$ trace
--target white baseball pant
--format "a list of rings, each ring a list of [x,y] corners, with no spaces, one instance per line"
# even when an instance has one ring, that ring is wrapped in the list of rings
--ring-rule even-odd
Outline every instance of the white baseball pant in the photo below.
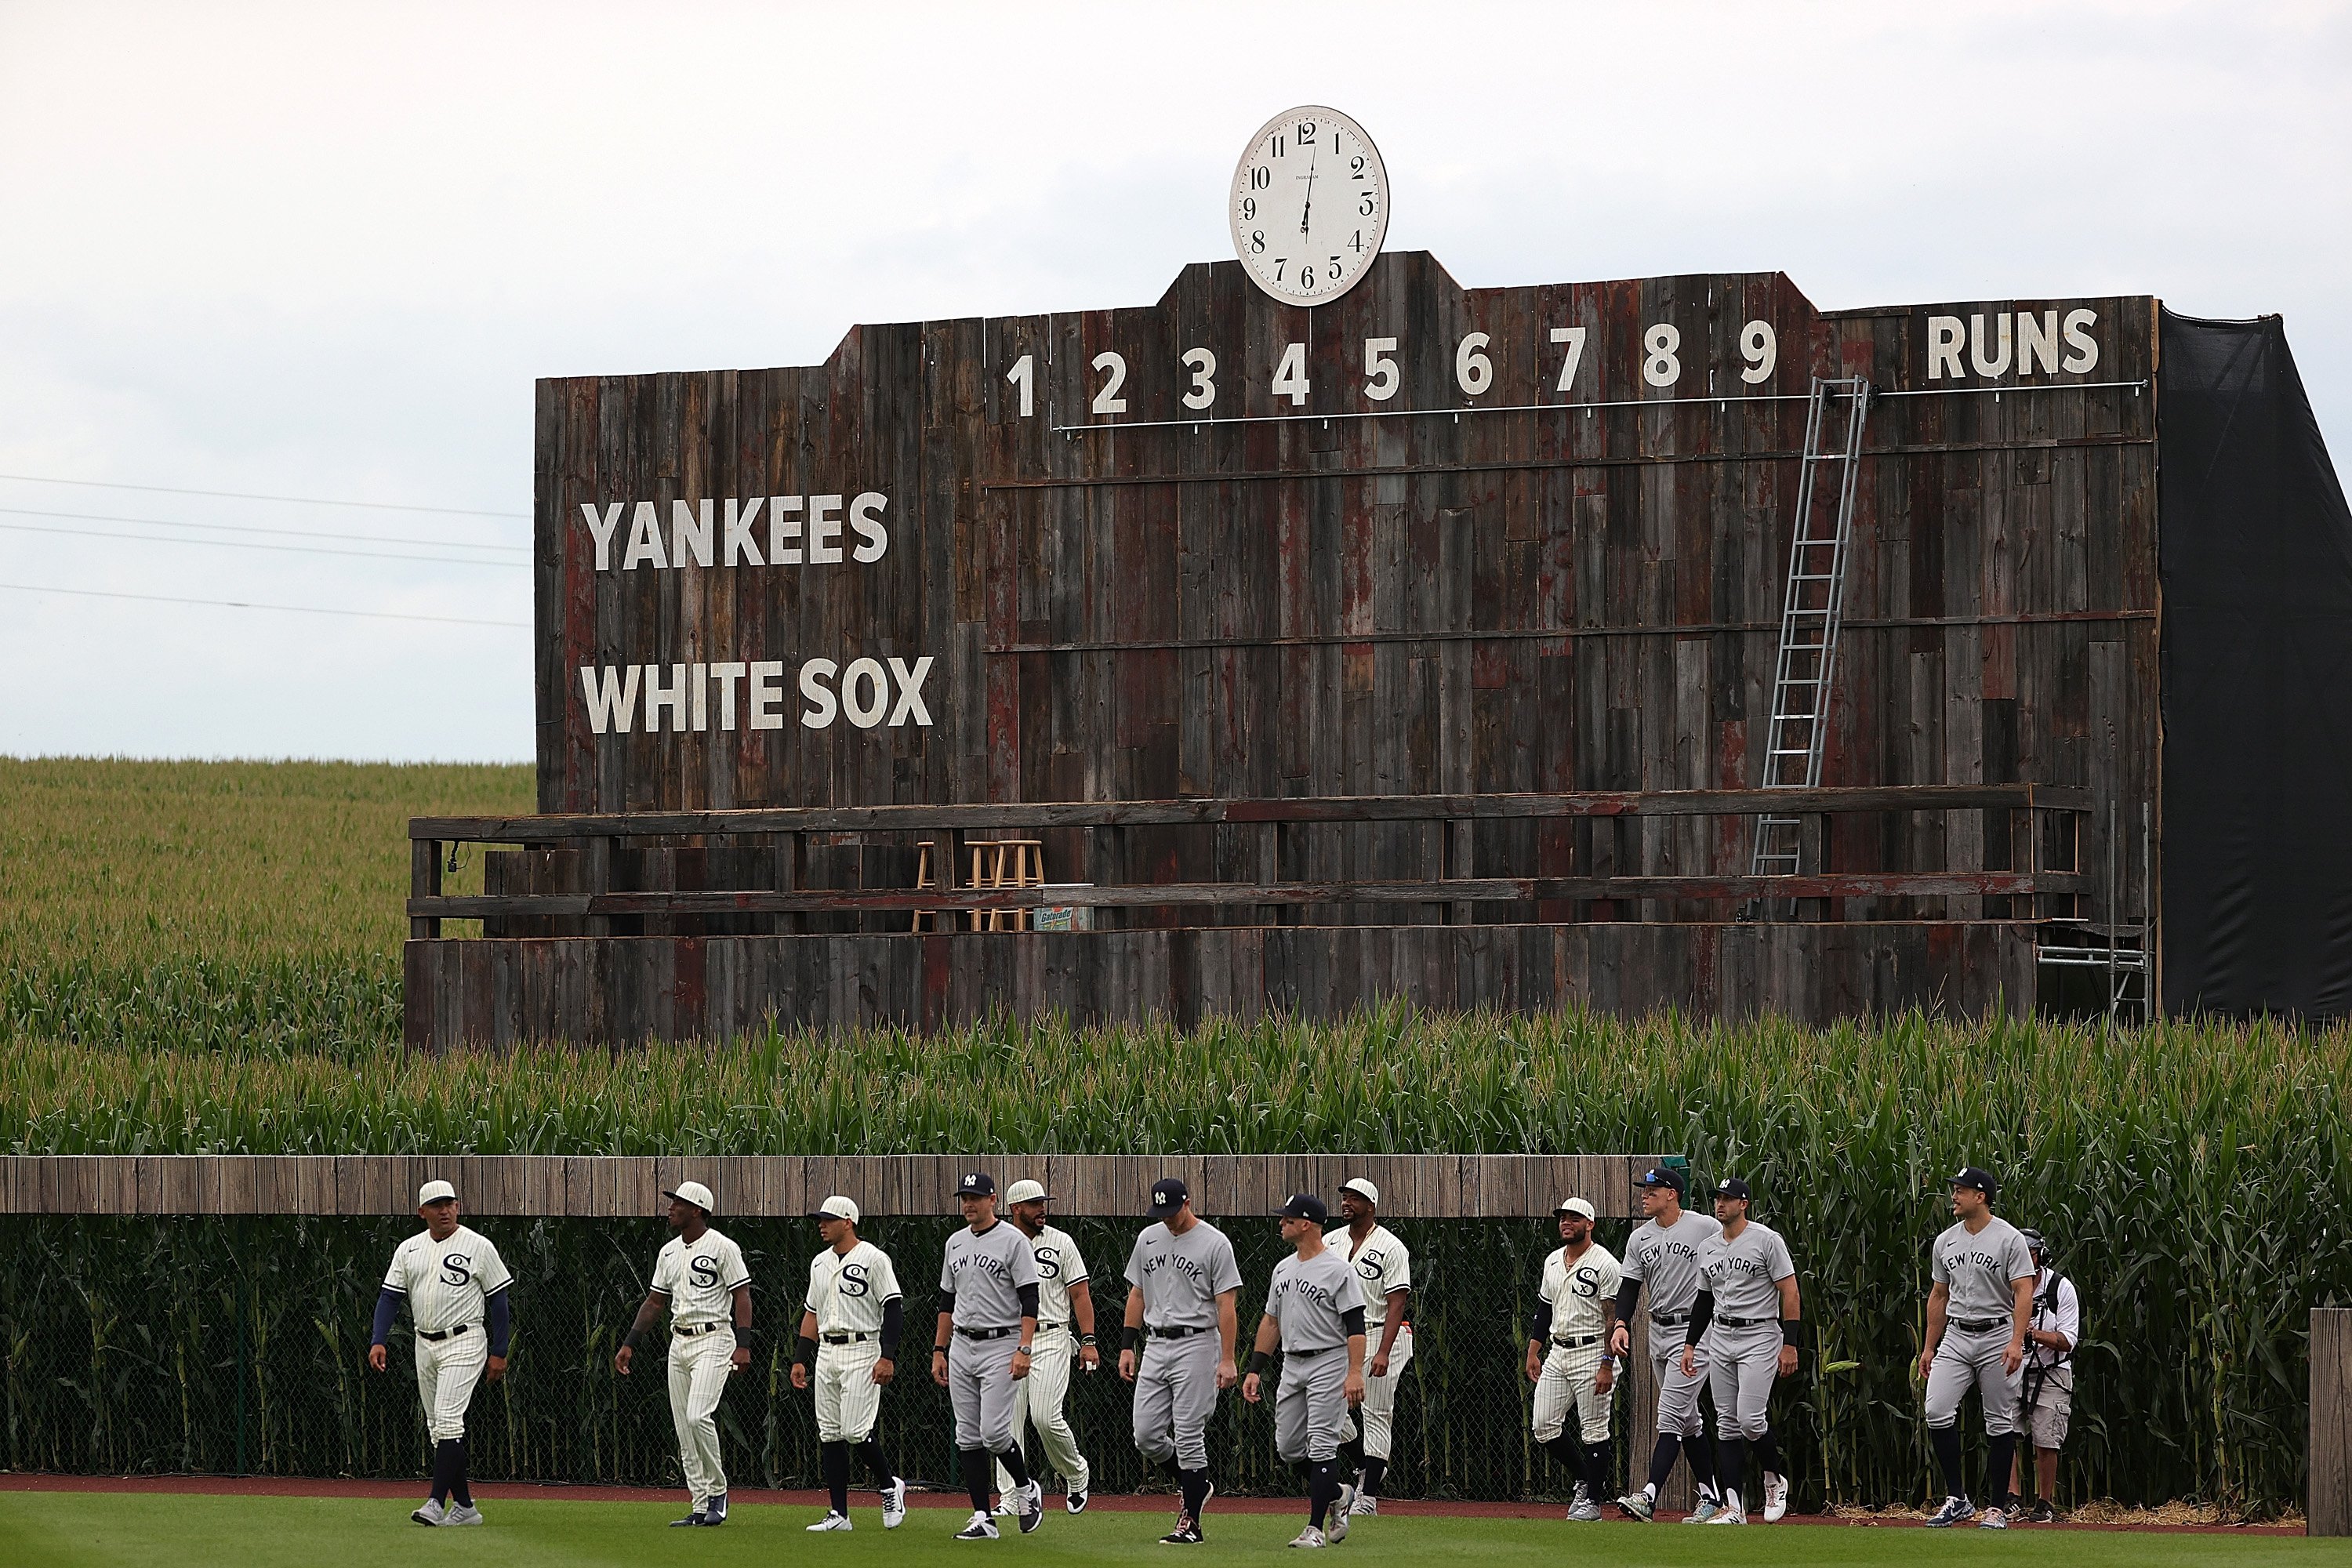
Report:
[[[1581,1441],[1589,1445],[1605,1441],[1610,1434],[1612,1394],[1600,1394],[1593,1385],[1606,1347],[1596,1334],[1590,1344],[1570,1347],[1553,1343],[1542,1364],[1534,1396],[1531,1432],[1538,1444],[1548,1444],[1561,1435],[1570,1408],[1578,1413]]]
[[[716,1412],[728,1383],[735,1341],[731,1327],[722,1327],[714,1331],[690,1337],[672,1336],[668,1351],[667,1388],[686,1483],[697,1508],[727,1492],[728,1485],[722,1464]]]
[[[1026,1377],[1014,1384],[1013,1424],[1016,1440],[1021,1440],[1027,1454],[1024,1423],[1034,1426],[1040,1447],[1073,1493],[1085,1493],[1090,1489],[1090,1467],[1077,1446],[1064,1407],[1076,1357],[1076,1344],[1066,1328],[1039,1329],[1034,1338],[1031,1369]],[[1001,1494],[1011,1490],[1011,1478],[1001,1463],[996,1468],[996,1486]]]
[[[416,1373],[422,1406],[429,1435],[435,1442],[464,1437],[465,1416],[488,1358],[488,1340],[481,1324],[467,1324],[465,1333],[434,1342],[417,1335],[415,1343]]]
[[[1717,1409],[1717,1430],[1720,1438],[1755,1440],[1769,1431],[1769,1407],[1783,1342],[1778,1319],[1734,1329],[1717,1322],[1705,1334],[1702,1353]]]
[[[1409,1324],[1401,1326],[1391,1350],[1387,1374],[1375,1377],[1369,1369],[1377,1351],[1381,1329],[1368,1328],[1364,1396],[1358,1412],[1362,1449],[1366,1458],[1386,1460],[1391,1454],[1393,1417],[1398,1389],[1413,1352],[1413,1333]]]
[[[877,1418],[882,1386],[873,1381],[873,1369],[880,1358],[879,1342],[869,1340],[841,1344],[821,1343],[815,1359],[814,1387],[815,1414],[820,1442],[861,1443],[873,1433]]]

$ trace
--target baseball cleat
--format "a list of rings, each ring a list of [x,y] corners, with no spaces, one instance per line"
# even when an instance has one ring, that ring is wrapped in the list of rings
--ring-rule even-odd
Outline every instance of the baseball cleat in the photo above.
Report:
[[[2009,1520],[2003,1509],[1996,1506],[1986,1509],[1977,1520],[1977,1528],[2004,1530],[2009,1527]]]
[[[992,1518],[1005,1519],[1017,1517],[1019,1511],[1011,1497],[1002,1497],[992,1511]]]
[[[727,1516],[727,1495],[722,1493],[712,1497],[705,1506],[700,1522],[705,1526],[715,1527],[724,1523]]]
[[[1286,1544],[1292,1548],[1320,1549],[1327,1545],[1326,1536],[1322,1531],[1309,1525]]]
[[[895,1529],[904,1522],[906,1516],[906,1483],[903,1478],[895,1478],[890,1485],[880,1489],[884,1526],[886,1530]]]
[[[1360,1492],[1351,1509],[1352,1515],[1357,1518],[1374,1517],[1378,1512],[1378,1499],[1374,1495]]]
[[[961,1541],[1000,1540],[1000,1531],[991,1517],[985,1510],[976,1510],[971,1515],[966,1526],[955,1534],[954,1539]]]
[[[1787,1512],[1789,1497],[1789,1486],[1785,1477],[1767,1471],[1764,1478],[1764,1500],[1763,1519],[1765,1522],[1775,1522],[1783,1518]]]
[[[1066,1496],[1066,1509],[1068,1513],[1075,1515],[1084,1512],[1089,1500],[1089,1492],[1082,1489],[1069,1491]]]
[[[1653,1521],[1654,1513],[1654,1503],[1645,1493],[1633,1492],[1616,1500],[1616,1505],[1629,1516],[1640,1521],[1648,1522]]]
[[[439,1526],[444,1523],[446,1516],[446,1509],[441,1500],[428,1499],[426,1502],[413,1511],[410,1518],[420,1525]]]
[[[484,1517],[478,1509],[470,1504],[455,1504],[448,1509],[443,1521],[446,1526],[464,1526],[479,1525],[484,1522]]]
[[[1564,1518],[1570,1522],[1591,1522],[1599,1521],[1603,1518],[1599,1506],[1588,1498],[1579,1498]]]
[[[1968,1499],[1958,1496],[1948,1496],[1941,1507],[1925,1522],[1927,1528],[1947,1528],[1968,1521],[1975,1516],[1976,1510]]]
[[[1189,1514],[1181,1514],[1172,1531],[1160,1539],[1159,1543],[1182,1545],[1203,1543],[1203,1537],[1196,1519]]]
[[[855,1529],[851,1520],[844,1514],[829,1510],[823,1519],[806,1528],[808,1532],[825,1532],[849,1531]]]
[[[1022,1533],[1034,1532],[1042,1523],[1043,1514],[1042,1484],[1033,1478],[1017,1496],[1017,1515]]]
[[[1718,1510],[1706,1522],[1710,1525],[1726,1525],[1745,1526],[1748,1521],[1743,1508],[1731,1507]]]
[[[1704,1524],[1709,1522],[1720,1510],[1720,1504],[1717,1500],[1702,1495],[1697,1500],[1693,1510],[1683,1521],[1687,1524]]]
[[[704,1515],[699,1511],[694,1511],[684,1517],[670,1521],[670,1528],[685,1527],[698,1527],[705,1524]]]
[[[2037,1500],[2026,1519],[2027,1522],[2037,1524],[2053,1524],[2058,1521],[2058,1515],[2052,1501],[2047,1497]]]
[[[1344,1483],[1339,1497],[1336,1500],[1328,1516],[1328,1524],[1325,1532],[1328,1542],[1335,1545],[1345,1540],[1351,1527],[1353,1509],[1358,1498],[1358,1489],[1353,1483]]]

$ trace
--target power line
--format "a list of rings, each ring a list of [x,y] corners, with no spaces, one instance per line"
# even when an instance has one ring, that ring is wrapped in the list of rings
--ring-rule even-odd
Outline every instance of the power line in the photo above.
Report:
[[[298,552],[392,561],[467,564],[524,570],[530,563],[476,558],[462,558],[344,550],[325,546],[278,544],[244,541],[173,538],[168,536],[57,527],[49,525],[0,522],[0,531],[34,531],[87,539],[123,540],[146,542],[166,542],[177,545],[237,549],[279,552]]]
[[[90,488],[103,488],[158,493],[193,495],[257,500],[513,519],[528,518],[530,513],[280,495],[243,492],[228,492],[200,489],[83,480],[48,477],[0,474],[0,479]]]
[[[101,521],[215,531],[258,533],[277,536],[314,538],[415,545],[423,545],[528,553],[530,546],[452,540],[351,533],[325,531],[275,528],[257,525],[239,525],[72,512],[0,506],[0,514],[57,518],[85,521]]]
[[[523,629],[530,629],[529,623],[310,606],[302,606],[66,588],[0,582],[0,590],[221,607],[231,607],[356,617]]]

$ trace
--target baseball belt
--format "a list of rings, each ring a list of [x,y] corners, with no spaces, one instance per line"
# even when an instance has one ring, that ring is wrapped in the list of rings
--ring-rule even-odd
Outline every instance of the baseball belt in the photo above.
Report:
[[[727,1325],[714,1322],[706,1324],[675,1324],[672,1329],[673,1336],[678,1338],[694,1338],[716,1332]]]
[[[837,1331],[820,1334],[821,1342],[825,1344],[837,1345],[865,1342],[878,1339],[878,1333],[864,1331]]]
[[[473,1326],[462,1323],[440,1331],[419,1329],[415,1331],[417,1337],[432,1342],[438,1342],[462,1336],[473,1331]]]
[[[1153,1338],[1164,1340],[1180,1340],[1212,1331],[1209,1326],[1163,1328],[1147,1325],[1147,1333]]]
[[[1553,1336],[1550,1342],[1558,1348],[1580,1349],[1599,1343],[1602,1336],[1597,1333],[1582,1336]]]
[[[1318,1347],[1286,1350],[1282,1352],[1287,1359],[1309,1359],[1317,1357],[1342,1347],[1335,1346]]]
[[[1715,1324],[1729,1328],[1738,1329],[1759,1326],[1768,1321],[1776,1321],[1759,1318],[1744,1318],[1717,1314],[1710,1320]]]
[[[956,1335],[973,1341],[994,1341],[1008,1337],[1017,1332],[1017,1326],[992,1328],[972,1328],[962,1325],[953,1325],[953,1331]]]
[[[1654,1324],[1663,1327],[1679,1327],[1686,1325],[1689,1321],[1689,1314],[1663,1314],[1653,1312],[1649,1316]]]
[[[1973,1333],[1981,1333],[2007,1326],[2007,1320],[1992,1318],[1979,1320],[1951,1320],[1952,1326],[1963,1331]]]
[[[1036,1324],[1036,1331],[1041,1333],[1053,1331],[1064,1330],[1069,1327],[1069,1323],[1057,1321],[1041,1321]]]

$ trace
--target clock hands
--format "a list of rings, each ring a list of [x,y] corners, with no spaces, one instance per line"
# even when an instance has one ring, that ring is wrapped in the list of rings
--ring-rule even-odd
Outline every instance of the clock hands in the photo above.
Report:
[[[1308,234],[1317,163],[1319,159],[1319,143],[1310,153],[1310,168],[1307,174],[1299,177],[1305,179],[1309,186],[1302,211],[1300,232],[1302,236]]]

